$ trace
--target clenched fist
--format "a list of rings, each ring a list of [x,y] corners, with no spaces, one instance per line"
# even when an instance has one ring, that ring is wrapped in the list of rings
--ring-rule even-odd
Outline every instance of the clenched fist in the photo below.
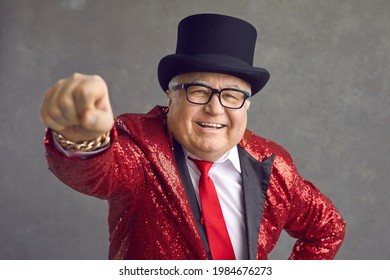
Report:
[[[100,76],[94,75],[85,75],[76,73],[65,79],[60,80],[52,87],[47,90],[40,111],[42,120],[46,126],[60,133],[66,138],[76,142],[94,139],[111,130],[114,123],[114,119],[106,83]]]

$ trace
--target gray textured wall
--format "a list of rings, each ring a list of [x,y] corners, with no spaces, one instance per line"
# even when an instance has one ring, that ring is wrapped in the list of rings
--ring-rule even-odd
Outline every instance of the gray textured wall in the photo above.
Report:
[[[161,1],[143,0],[136,1],[48,0],[0,0],[0,126],[0,155],[0,259],[106,259],[108,250],[107,217],[107,202],[79,194],[62,184],[47,170],[43,146],[44,127],[39,118],[40,103],[46,89],[58,79],[68,76],[73,72],[98,73],[107,80],[115,113],[134,112],[145,112],[156,104],[165,104],[165,97],[157,83],[156,68],[161,57],[174,51],[177,23],[184,16],[200,12],[216,12],[241,17],[253,23],[260,30],[255,59],[255,65],[268,68],[272,76],[269,84],[252,101],[248,127],[260,135],[276,140],[290,151],[301,174],[316,185],[335,202],[348,223],[346,239],[337,259],[390,259],[390,247],[388,239],[390,207],[389,196],[390,106],[390,0],[327,0],[178,1],[168,0]],[[270,259],[286,259],[294,241],[284,234]]]

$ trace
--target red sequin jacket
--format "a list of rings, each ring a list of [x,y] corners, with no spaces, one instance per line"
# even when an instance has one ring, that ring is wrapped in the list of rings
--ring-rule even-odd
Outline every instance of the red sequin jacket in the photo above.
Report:
[[[181,148],[171,137],[167,130],[165,121],[166,107],[157,107],[147,114],[125,114],[116,118],[116,125],[112,132],[113,140],[110,148],[97,156],[86,159],[69,158],[57,151],[52,142],[51,133],[46,134],[46,152],[49,168],[61,181],[78,191],[85,194],[108,200],[109,206],[109,214],[108,218],[110,238],[109,259],[205,259],[209,257],[207,240],[203,229],[199,222],[199,214],[187,170],[181,162],[183,158]],[[314,186],[299,175],[287,151],[275,143],[260,137],[247,130],[242,140],[238,145],[242,171],[249,259],[267,259],[269,254],[274,247],[283,229],[291,236],[297,239],[289,259],[330,259],[334,258],[343,240],[345,233],[345,222],[331,201]]]

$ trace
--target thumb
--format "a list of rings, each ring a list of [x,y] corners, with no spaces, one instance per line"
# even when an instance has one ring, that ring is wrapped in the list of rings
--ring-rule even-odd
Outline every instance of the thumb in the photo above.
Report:
[[[94,131],[101,133],[104,133],[109,131],[112,129],[114,122],[113,114],[109,111],[109,112],[98,110],[89,110],[84,113],[84,115],[82,119],[82,126],[89,130]]]

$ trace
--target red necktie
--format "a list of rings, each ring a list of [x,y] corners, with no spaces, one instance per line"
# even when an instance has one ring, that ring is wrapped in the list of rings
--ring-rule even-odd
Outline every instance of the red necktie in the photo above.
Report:
[[[208,173],[213,163],[208,161],[203,161],[190,158],[197,166],[201,173],[199,181],[199,194],[201,203],[202,213],[201,223],[205,226],[205,228],[213,260],[234,260],[235,258],[233,247],[229,236],[223,215],[217,194],[213,181],[208,175]]]

